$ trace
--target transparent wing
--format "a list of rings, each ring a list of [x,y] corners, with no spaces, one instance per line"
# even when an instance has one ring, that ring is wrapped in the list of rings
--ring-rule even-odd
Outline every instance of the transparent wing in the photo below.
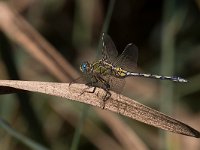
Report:
[[[122,93],[125,83],[125,79],[123,79],[112,77],[111,79],[110,77],[109,83],[111,87],[111,91],[112,90],[118,93]]]
[[[71,81],[70,84],[77,83],[85,83],[83,84],[87,83],[86,78],[84,75],[81,76]]]
[[[124,70],[131,71],[135,71],[133,70],[137,67],[138,55],[138,48],[133,44],[131,43],[127,45],[122,53],[113,64],[114,66],[123,68]]]
[[[125,80],[123,79],[117,78],[113,76],[107,76],[109,75],[101,77],[110,85],[110,89],[118,93],[121,93],[123,89],[125,84]]]
[[[118,93],[121,93],[125,84],[125,80],[124,79],[116,78],[115,77],[110,75],[104,76],[98,75],[107,82],[110,86],[110,90],[112,90]],[[83,83],[91,86],[103,88],[103,89],[106,88],[104,83],[102,82],[99,81],[101,80],[96,80],[94,76],[89,74],[85,75],[84,75],[76,79],[69,84],[78,83]]]
[[[77,83],[87,84],[91,85],[95,85],[96,84],[96,80],[92,74],[83,74],[83,75],[79,77],[71,82],[70,83],[70,84]]]
[[[112,40],[110,36],[105,33],[103,33],[102,36],[102,59],[107,61],[111,63],[115,61],[118,55],[118,52],[115,46],[115,45]]]

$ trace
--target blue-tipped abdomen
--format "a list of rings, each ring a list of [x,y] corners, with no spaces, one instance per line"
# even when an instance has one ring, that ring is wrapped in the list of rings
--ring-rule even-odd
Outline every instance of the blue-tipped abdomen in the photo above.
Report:
[[[170,80],[176,82],[187,82],[189,81],[185,79],[180,77],[172,76],[164,76],[149,74],[141,73],[137,73],[127,72],[127,76],[135,76],[149,78],[157,79],[164,80]]]

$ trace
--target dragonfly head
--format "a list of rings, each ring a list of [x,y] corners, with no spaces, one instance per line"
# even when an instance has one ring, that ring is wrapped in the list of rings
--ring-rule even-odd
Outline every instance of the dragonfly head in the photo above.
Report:
[[[80,68],[81,72],[86,73],[90,72],[91,65],[89,65],[91,64],[87,62],[83,62],[80,66]]]

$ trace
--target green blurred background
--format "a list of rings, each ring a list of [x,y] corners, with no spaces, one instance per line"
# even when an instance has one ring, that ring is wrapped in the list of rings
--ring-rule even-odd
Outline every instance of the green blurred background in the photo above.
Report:
[[[113,0],[111,1],[103,0],[11,0],[7,2],[22,16],[51,44],[55,47],[58,52],[78,71],[79,65],[82,61],[89,60],[91,63],[100,53],[98,46],[103,30],[107,32],[112,38],[120,54],[128,43],[134,43],[139,49],[138,71],[155,74],[170,75],[175,75],[183,77],[191,81],[186,84],[172,83],[168,81],[160,81],[149,79],[129,79],[122,94],[130,97],[146,105],[156,109],[186,123],[200,131],[200,73],[200,46],[199,42],[200,36],[200,0],[142,0],[138,1],[134,0]],[[3,95],[0,98],[0,115],[18,132],[50,149],[102,149],[101,145],[107,147],[107,149],[113,149],[112,144],[106,143],[106,139],[101,139],[103,133],[112,140],[113,140],[117,149],[129,149],[121,143],[117,136],[112,129],[93,108],[77,103],[46,95],[31,93]],[[56,77],[52,75],[44,65],[38,61],[20,45],[14,42],[1,31],[0,40],[0,65],[1,69],[0,74],[1,79],[33,80],[42,81],[59,81]],[[135,132],[137,137],[143,146],[141,149],[172,149],[176,150],[193,149],[200,149],[200,144],[199,140],[181,135],[166,132],[119,115],[115,115]],[[30,149],[17,139],[12,137],[4,130],[0,128],[0,149]],[[106,18],[110,10],[111,17]],[[96,125],[99,128],[97,133]],[[107,111],[104,113],[111,113]]]

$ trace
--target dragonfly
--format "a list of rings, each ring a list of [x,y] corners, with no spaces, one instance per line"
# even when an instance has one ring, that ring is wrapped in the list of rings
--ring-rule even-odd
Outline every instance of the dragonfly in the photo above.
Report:
[[[102,57],[92,63],[87,62],[83,62],[80,66],[80,69],[82,73],[86,76],[87,80],[87,81],[86,85],[94,87],[92,93],[96,91],[96,87],[99,87],[106,91],[106,94],[103,99],[105,102],[111,95],[110,90],[116,91],[116,92],[120,93],[122,90],[125,83],[125,78],[128,77],[140,77],[157,79],[164,80],[168,80],[176,82],[189,82],[185,79],[180,77],[174,76],[164,76],[153,74],[149,74],[137,72],[135,72],[137,66],[138,56],[138,48],[132,43],[128,44],[125,48],[121,55],[118,55],[118,52],[115,45],[110,36],[103,32],[101,42],[102,40]]]

